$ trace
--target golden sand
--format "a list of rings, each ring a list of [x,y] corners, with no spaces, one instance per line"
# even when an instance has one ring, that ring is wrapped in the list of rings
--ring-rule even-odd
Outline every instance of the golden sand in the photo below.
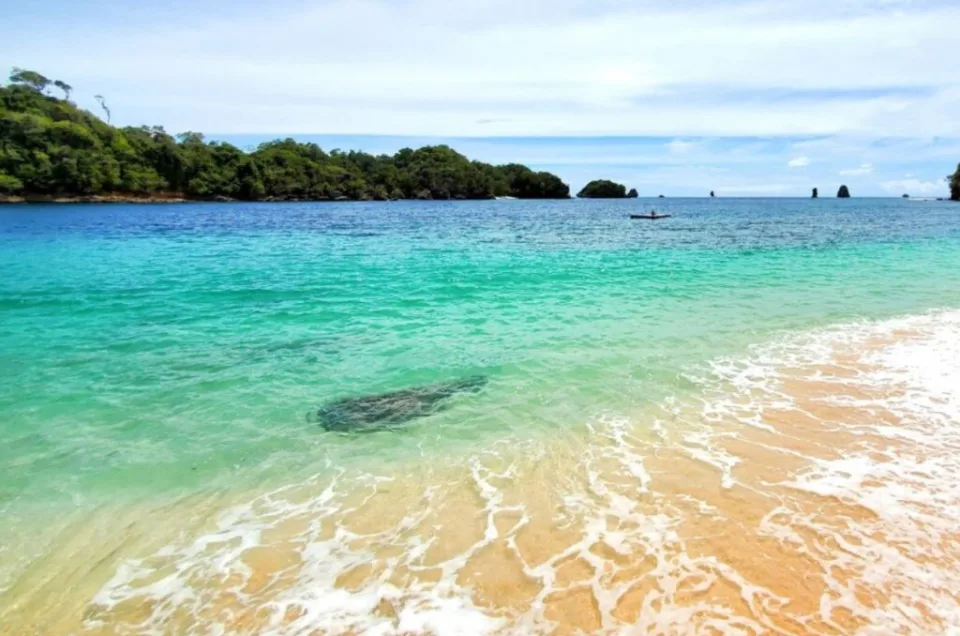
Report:
[[[908,387],[874,386],[862,380],[874,371],[866,353],[925,336],[903,331],[859,342],[835,344],[831,362],[780,367],[778,379],[762,388],[737,389],[721,384],[697,399],[645,410],[626,421],[602,421],[558,439],[499,443],[470,458],[410,467],[406,475],[324,478],[273,494],[183,500],[154,510],[106,510],[91,518],[67,520],[55,531],[45,560],[4,595],[0,626],[8,634],[44,634],[239,633],[347,634],[440,633],[845,634],[871,628],[877,633],[943,633],[960,602],[960,530],[951,530],[934,482],[916,469],[903,485],[914,493],[907,514],[878,505],[860,491],[821,487],[816,475],[846,478],[836,463],[855,457],[883,469],[908,457],[915,468],[944,449],[880,433],[878,427],[911,427],[892,405]],[[863,493],[880,492],[891,484],[872,476],[859,483]],[[232,533],[216,520],[240,508]],[[121,565],[136,560],[136,573],[123,575]],[[722,397],[726,410],[712,408]],[[87,564],[71,572],[69,563]]]

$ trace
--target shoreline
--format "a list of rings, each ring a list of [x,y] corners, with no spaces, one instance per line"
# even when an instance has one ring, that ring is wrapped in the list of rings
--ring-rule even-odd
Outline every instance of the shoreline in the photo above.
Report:
[[[99,204],[108,203],[131,204],[153,204],[214,203],[332,203],[369,202],[388,203],[402,201],[435,201],[456,202],[510,200],[547,201],[573,200],[570,196],[564,199],[554,198],[537,198],[527,199],[494,197],[479,199],[458,198],[444,199],[374,199],[362,198],[358,199],[345,197],[325,198],[270,197],[262,199],[238,199],[227,197],[197,198],[171,193],[172,194],[140,196],[127,194],[107,195],[85,195],[81,196],[67,195],[60,196],[48,195],[32,195],[20,196],[0,195],[0,205],[49,204]]]
[[[11,205],[50,204],[66,205],[73,204],[179,204],[202,203],[353,203],[436,202],[516,201],[561,201],[584,200],[621,200],[629,198],[580,197],[548,198],[527,198],[505,197],[435,199],[437,198],[383,199],[336,197],[301,198],[297,197],[268,197],[260,199],[238,199],[224,196],[210,197],[191,197],[178,193],[164,193],[148,195],[121,194],[104,195],[0,195],[0,206]],[[946,198],[929,199],[912,199],[910,201],[924,203],[933,202],[957,202]],[[900,199],[900,197],[860,197],[864,199]],[[681,199],[709,199],[706,197],[675,197]],[[761,198],[766,197],[732,197],[732,199]],[[639,200],[650,200],[656,197],[640,197]],[[808,197],[782,197],[787,198],[805,199]]]
[[[55,203],[60,204],[83,203],[179,203],[196,202],[181,195],[162,195],[139,196],[131,195],[92,195],[80,196],[66,195],[62,196],[46,195],[30,195],[20,196],[4,195],[0,196],[0,205],[33,204],[44,204]]]
[[[613,629],[749,626],[756,633],[847,633],[889,623],[893,607],[912,606],[917,612],[897,615],[900,631],[941,632],[951,625],[950,569],[959,557],[946,509],[957,491],[939,489],[956,464],[949,453],[955,435],[939,426],[949,415],[909,399],[912,391],[930,384],[917,355],[955,360],[941,345],[958,323],[957,311],[927,317],[912,315],[867,325],[850,323],[798,335],[741,358],[731,358],[695,396],[676,405],[651,405],[622,420],[592,421],[567,439],[502,442],[470,457],[423,466],[402,478],[375,469],[353,480],[327,474],[264,492],[212,494],[79,516],[53,529],[46,558],[7,593],[9,611],[0,611],[0,629],[57,634],[153,629],[180,633],[198,625],[213,631],[298,633],[328,626],[329,631],[417,632],[403,618],[421,614],[428,625],[469,624],[477,634],[548,630],[550,626],[587,633]],[[94,567],[69,570],[71,594],[53,600],[45,592],[63,584],[62,562],[80,548]],[[953,388],[934,385],[930,395],[949,400]],[[646,425],[670,418],[668,427]],[[553,481],[558,471],[573,479]]]

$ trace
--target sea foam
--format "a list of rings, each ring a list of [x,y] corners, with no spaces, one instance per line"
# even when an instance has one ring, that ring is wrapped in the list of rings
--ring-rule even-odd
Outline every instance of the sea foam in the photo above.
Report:
[[[960,542],[954,518],[960,497],[960,311],[944,311],[877,322],[858,322],[780,338],[689,373],[698,390],[632,414],[612,413],[586,423],[579,436],[529,440],[508,438],[443,465],[414,467],[408,475],[340,474],[272,492],[224,511],[214,532],[179,538],[155,554],[123,562],[91,604],[86,629],[133,633],[214,633],[513,634],[579,630],[609,633],[956,633],[960,624]],[[266,548],[265,560],[251,557]]]

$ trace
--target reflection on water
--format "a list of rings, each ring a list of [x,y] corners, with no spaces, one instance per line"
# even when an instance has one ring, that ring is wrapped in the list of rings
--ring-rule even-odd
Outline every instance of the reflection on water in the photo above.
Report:
[[[960,502],[960,312],[944,312],[874,323],[856,323],[795,336],[755,348],[747,356],[716,360],[688,378],[699,389],[641,410],[597,418],[576,429],[489,441],[463,456],[409,462],[402,470],[348,470],[331,466],[310,481],[268,492],[201,496],[150,509],[109,509],[50,528],[50,559],[4,593],[0,624],[21,633],[276,633],[280,634],[537,633],[617,632],[666,634],[941,633],[960,622],[960,536],[953,518]]]

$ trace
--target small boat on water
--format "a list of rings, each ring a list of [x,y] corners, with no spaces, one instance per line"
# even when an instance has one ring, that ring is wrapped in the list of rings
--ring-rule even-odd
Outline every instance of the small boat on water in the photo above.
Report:
[[[672,216],[669,214],[659,214],[652,210],[649,214],[631,214],[629,219],[640,219],[655,220],[669,218]]]

